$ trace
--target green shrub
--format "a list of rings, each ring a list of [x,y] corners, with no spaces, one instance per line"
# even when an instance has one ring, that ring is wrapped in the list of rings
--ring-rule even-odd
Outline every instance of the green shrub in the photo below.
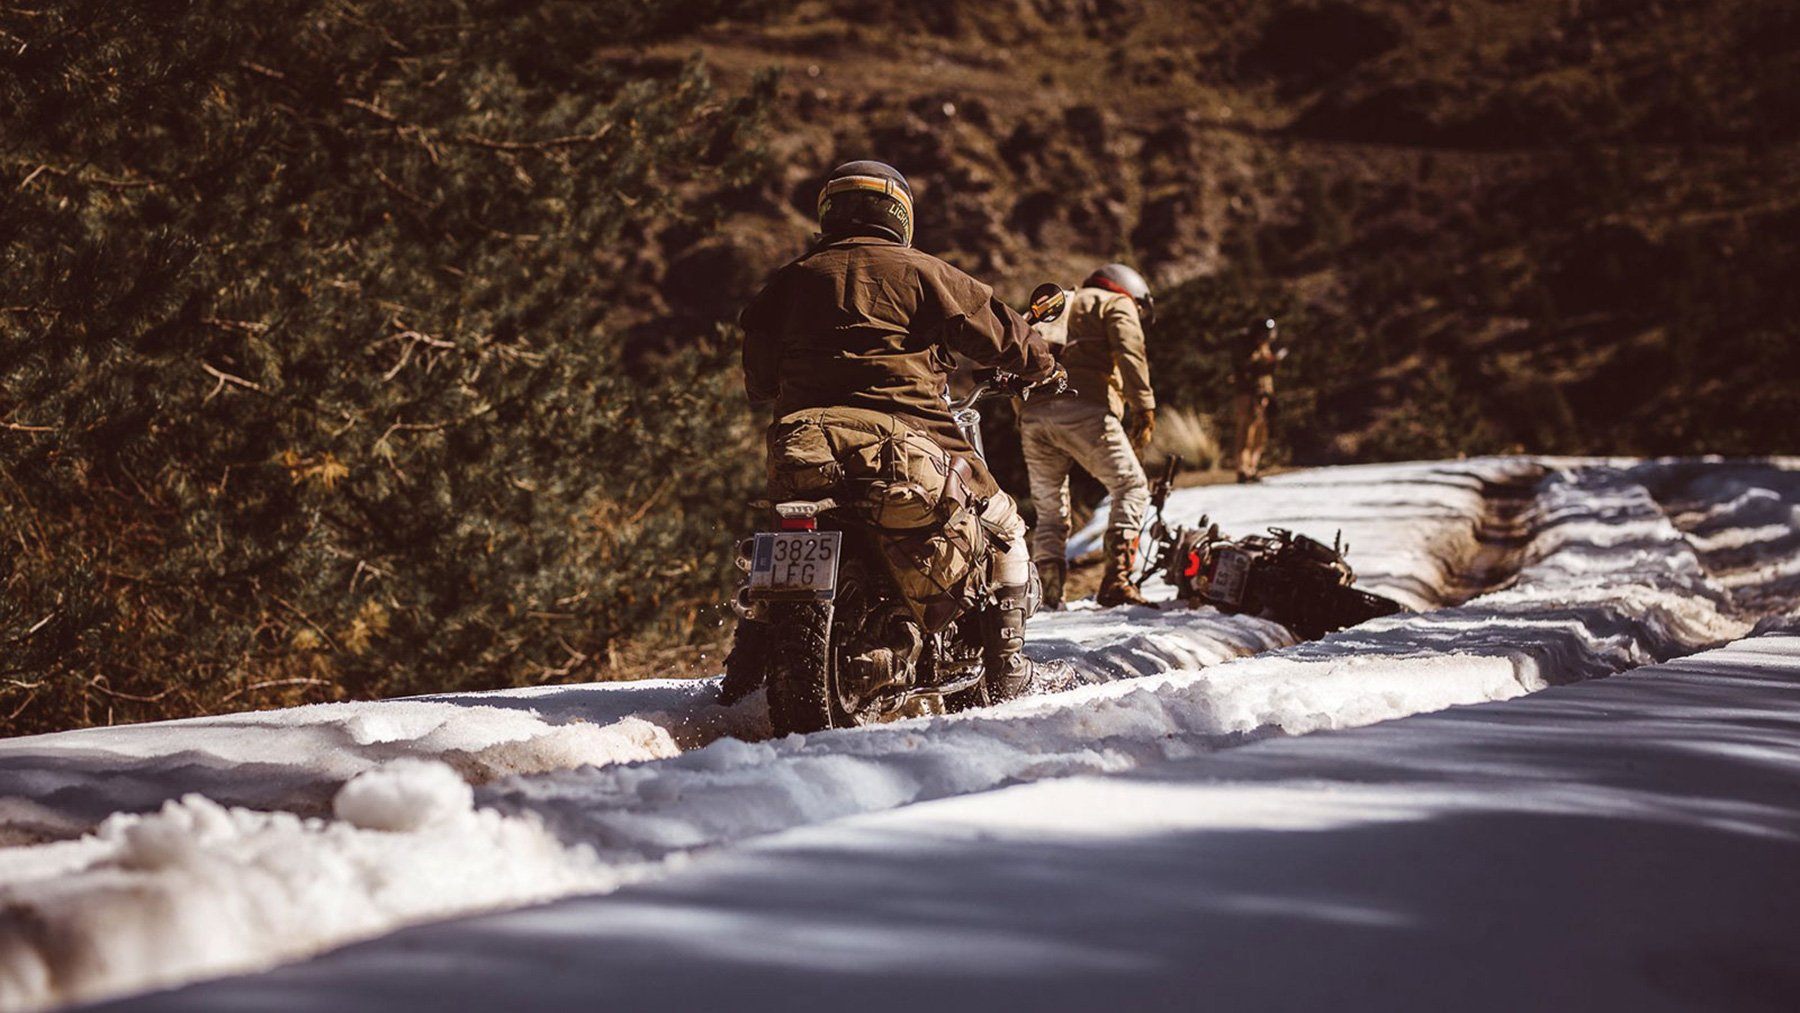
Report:
[[[707,209],[758,164],[754,133],[767,93],[720,95],[700,63],[633,66],[593,54],[690,20],[679,0],[553,4],[522,12],[502,2],[191,2],[70,5],[1,16],[0,90],[9,117],[0,149],[0,673],[0,715],[14,732],[274,702],[592,678],[655,647],[714,637],[706,603],[722,596],[722,554],[741,522],[755,456],[724,333],[704,329],[669,350],[623,356],[612,320],[643,279],[643,237],[673,221],[704,229]]]

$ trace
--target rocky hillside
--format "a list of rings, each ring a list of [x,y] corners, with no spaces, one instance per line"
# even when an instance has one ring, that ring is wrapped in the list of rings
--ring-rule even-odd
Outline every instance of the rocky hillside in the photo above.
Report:
[[[1800,15],[1772,1],[1687,5],[1606,0],[1404,3],[1381,0],[1297,0],[1276,4],[1142,0],[1023,0],[1010,4],[789,3],[670,42],[643,59],[694,51],[734,79],[773,65],[783,72],[770,138],[771,174],[717,234],[678,244],[642,269],[661,296],[653,316],[729,313],[762,272],[802,245],[820,169],[847,157],[885,157],[913,176],[920,194],[919,243],[1018,294],[1045,276],[1070,281],[1098,260],[1120,257],[1144,265],[1167,293],[1156,351],[1166,401],[1216,411],[1229,339],[1253,312],[1281,314],[1300,343],[1283,400],[1282,440],[1295,459],[1315,462],[1501,450],[1753,453],[1792,449],[1800,432],[1795,336],[1800,108]]]

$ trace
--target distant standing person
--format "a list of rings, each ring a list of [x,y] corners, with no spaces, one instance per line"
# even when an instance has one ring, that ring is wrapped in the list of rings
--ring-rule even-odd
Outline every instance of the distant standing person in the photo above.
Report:
[[[1072,388],[1068,394],[1027,400],[1021,412],[1023,451],[1038,519],[1032,533],[1032,552],[1042,583],[1044,608],[1061,608],[1067,571],[1065,555],[1070,524],[1069,470],[1077,464],[1107,488],[1112,503],[1104,539],[1106,567],[1097,600],[1100,605],[1148,604],[1131,581],[1140,529],[1150,499],[1146,477],[1137,455],[1147,445],[1155,427],[1155,401],[1146,360],[1144,329],[1154,318],[1154,302],[1143,276],[1126,265],[1114,263],[1098,267],[1070,297],[1066,311],[1067,339],[1059,354]]]
[[[1273,318],[1262,318],[1248,325],[1243,340],[1243,350],[1236,365],[1237,392],[1235,400],[1237,480],[1241,484],[1260,481],[1260,464],[1269,436],[1269,418],[1274,392],[1274,374],[1277,366],[1288,354],[1287,349],[1279,346],[1277,324]]]

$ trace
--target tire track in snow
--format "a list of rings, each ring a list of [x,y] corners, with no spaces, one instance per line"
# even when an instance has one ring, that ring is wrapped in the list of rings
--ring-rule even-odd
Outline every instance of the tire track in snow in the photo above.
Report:
[[[1473,556],[1464,563],[1446,588],[1450,604],[1462,604],[1475,597],[1502,589],[1512,583],[1521,567],[1536,524],[1537,491],[1549,472],[1540,466],[1500,480],[1482,482],[1483,511],[1474,536],[1478,547]]]
[[[1729,591],[1738,608],[1772,622],[1800,616],[1800,461],[1773,459],[1762,461],[1730,462],[1687,460],[1650,462],[1633,469],[1686,537],[1712,576]]]

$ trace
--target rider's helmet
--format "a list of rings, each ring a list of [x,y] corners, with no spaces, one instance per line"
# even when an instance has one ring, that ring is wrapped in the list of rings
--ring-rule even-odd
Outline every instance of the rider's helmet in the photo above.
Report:
[[[1109,263],[1096,268],[1083,283],[1083,287],[1097,287],[1129,296],[1137,303],[1142,323],[1147,326],[1154,321],[1154,301],[1148,284],[1139,272],[1122,263]]]
[[[821,233],[827,237],[864,233],[872,229],[910,247],[913,235],[913,196],[905,177],[890,165],[875,160],[859,160],[846,163],[834,169],[819,192],[817,208]]]
[[[1274,337],[1277,331],[1276,321],[1272,318],[1258,318],[1247,325],[1244,335],[1244,343],[1247,348],[1255,348],[1266,340]]]

